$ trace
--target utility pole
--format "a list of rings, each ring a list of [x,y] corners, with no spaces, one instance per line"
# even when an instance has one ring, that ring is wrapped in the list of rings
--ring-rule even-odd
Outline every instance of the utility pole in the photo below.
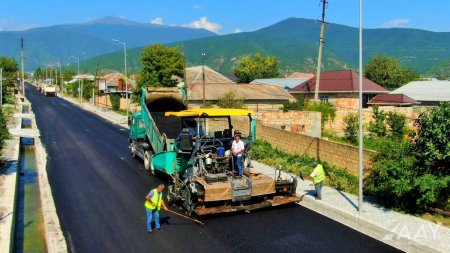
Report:
[[[95,107],[95,90],[97,82],[97,78],[99,65],[99,59],[97,56],[97,61],[96,70],[94,78],[93,93],[92,92],[93,96],[93,104]]]
[[[22,74],[21,72],[22,78],[22,89],[23,93],[22,93],[25,98],[24,78],[24,53],[23,38],[21,38],[21,58]]]
[[[59,85],[60,83],[60,88],[62,93],[64,93],[63,85],[62,70],[61,62],[60,62],[58,58],[59,67],[60,79]]]
[[[2,93],[3,89],[3,68],[0,68],[0,105],[3,105],[3,91]]]
[[[205,89],[205,70],[204,59],[206,54],[204,53],[202,53],[202,73],[203,89],[203,106],[204,108],[206,104]]]
[[[318,59],[316,76],[315,93],[314,98],[314,102],[317,103],[320,101],[318,96],[320,85],[321,63],[322,65],[322,54],[324,42],[324,38],[325,20],[325,13],[327,2],[328,4],[327,0],[320,0],[322,3],[322,12],[321,27],[319,43],[319,48]]]

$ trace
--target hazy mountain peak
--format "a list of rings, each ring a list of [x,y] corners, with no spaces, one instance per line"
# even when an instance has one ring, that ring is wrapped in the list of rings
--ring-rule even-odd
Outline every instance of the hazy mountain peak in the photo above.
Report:
[[[119,17],[108,16],[84,23],[85,24],[89,25],[96,24],[100,24],[119,25],[133,25],[140,24],[140,23],[123,18]]]

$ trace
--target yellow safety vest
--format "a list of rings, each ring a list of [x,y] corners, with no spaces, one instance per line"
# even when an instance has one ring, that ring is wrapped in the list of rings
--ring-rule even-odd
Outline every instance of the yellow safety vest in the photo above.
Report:
[[[160,193],[156,190],[158,189],[153,189],[153,194],[152,199],[151,199],[153,203],[157,203],[155,205],[151,205],[153,204],[147,200],[145,203],[145,207],[148,209],[152,210],[156,210],[155,209],[159,211],[161,207],[162,199],[162,194],[158,194]]]
[[[325,179],[325,173],[323,169],[323,166],[320,164],[319,163],[315,169],[317,169],[317,173],[316,174],[313,178],[313,180],[314,184],[315,184],[319,183]]]

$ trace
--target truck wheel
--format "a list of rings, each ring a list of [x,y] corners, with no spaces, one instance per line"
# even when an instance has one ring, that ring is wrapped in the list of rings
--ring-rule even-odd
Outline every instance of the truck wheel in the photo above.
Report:
[[[131,150],[131,155],[135,160],[137,158],[136,149],[135,145],[134,144],[130,144]]]
[[[144,165],[145,169],[150,171],[153,175],[154,174],[154,170],[152,166],[151,165],[152,160],[152,156],[151,152],[147,150],[147,151],[144,152]]]

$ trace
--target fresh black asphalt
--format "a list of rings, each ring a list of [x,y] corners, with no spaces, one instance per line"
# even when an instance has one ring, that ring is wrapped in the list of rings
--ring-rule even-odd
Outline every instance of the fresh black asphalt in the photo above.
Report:
[[[307,209],[297,205],[260,211],[249,214],[218,215],[204,219],[205,226],[201,227],[185,219],[161,211],[162,225],[163,231],[155,231],[148,235],[145,230],[145,217],[144,198],[148,191],[160,183],[166,183],[159,178],[152,176],[144,170],[142,162],[131,158],[128,147],[128,130],[113,124],[58,97],[45,97],[36,91],[35,87],[27,85],[26,94],[32,106],[41,135],[42,140],[48,153],[47,170],[60,222],[71,252],[243,252],[395,252],[393,248]]]

